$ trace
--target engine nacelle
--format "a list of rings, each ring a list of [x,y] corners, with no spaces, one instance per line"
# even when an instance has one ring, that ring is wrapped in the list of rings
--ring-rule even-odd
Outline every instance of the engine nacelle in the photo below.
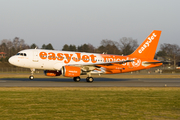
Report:
[[[48,70],[45,70],[44,73],[46,76],[60,76],[61,75],[61,71]]]
[[[80,67],[68,66],[63,66],[62,69],[62,75],[66,77],[76,77],[80,76],[81,72],[81,68]]]

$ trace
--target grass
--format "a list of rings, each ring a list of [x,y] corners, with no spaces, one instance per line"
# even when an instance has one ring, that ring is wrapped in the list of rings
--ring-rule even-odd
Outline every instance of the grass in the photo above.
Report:
[[[78,88],[74,87],[70,88],[62,87],[64,88],[0,88],[0,119],[3,120],[11,119],[12,120],[18,120],[27,119],[31,120],[38,119],[49,119],[72,120],[77,120],[81,119],[88,120],[110,120],[110,119],[114,120],[125,119],[123,120],[132,119],[152,119],[157,120],[168,119],[180,119],[180,88],[172,88],[168,87],[160,88],[133,88],[119,87],[115,87],[85,88]]]

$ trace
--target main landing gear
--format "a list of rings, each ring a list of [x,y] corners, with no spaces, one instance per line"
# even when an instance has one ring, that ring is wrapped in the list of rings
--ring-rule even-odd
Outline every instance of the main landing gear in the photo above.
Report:
[[[78,82],[82,79],[79,77],[75,77],[72,79],[76,82]]]
[[[93,77],[88,77],[87,76],[86,81],[92,83],[94,81]]]
[[[86,78],[86,82],[92,83],[94,80],[92,76],[91,78],[91,73],[87,73],[88,77]]]
[[[92,83],[94,81],[93,77],[87,77],[86,80],[86,82]],[[72,79],[76,82],[78,82],[82,79],[79,77],[75,77]]]
[[[30,71],[31,69],[31,75],[29,77],[30,80],[33,80],[34,78],[33,74],[35,70],[36,69],[31,68]]]
[[[87,73],[88,77],[86,78],[86,82],[92,83],[94,81],[93,76],[92,78],[90,73]],[[72,79],[76,82],[78,82],[82,79],[79,77],[75,77]]]

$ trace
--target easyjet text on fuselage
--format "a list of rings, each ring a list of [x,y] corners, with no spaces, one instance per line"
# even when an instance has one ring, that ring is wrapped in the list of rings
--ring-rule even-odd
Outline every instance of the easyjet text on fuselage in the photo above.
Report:
[[[92,54],[88,54],[90,55],[86,54],[82,55],[81,53],[73,53],[75,54],[69,53],[62,53],[46,52],[40,52],[39,54],[40,58],[44,60],[46,59],[50,60],[54,60],[63,61],[64,59],[64,63],[67,64],[71,62],[72,59],[74,62],[78,62],[82,60],[82,61],[86,63],[89,62],[95,63],[97,62],[96,60],[96,56]]]

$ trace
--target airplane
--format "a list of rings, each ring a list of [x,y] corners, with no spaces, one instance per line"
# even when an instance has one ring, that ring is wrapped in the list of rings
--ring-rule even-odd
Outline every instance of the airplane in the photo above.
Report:
[[[81,80],[80,75],[87,75],[86,81],[89,82],[93,82],[94,80],[95,79],[91,76],[94,74],[114,74],[123,73],[142,70],[144,69],[148,69],[154,67],[161,66],[162,64],[163,63],[157,60],[154,60],[154,57],[159,40],[160,39],[161,31],[157,30],[154,30],[144,41],[132,54],[125,56],[117,55],[105,54],[89,53],[81,52],[59,51],[55,50],[35,49],[29,49],[23,50],[19,52],[15,55],[9,58],[9,63],[13,65],[26,68],[30,68],[31,72],[31,74],[29,77],[30,81],[34,79],[33,72],[34,74],[35,69],[43,69],[46,76],[58,76],[62,75],[66,77],[72,77],[75,82],[79,82]]]

